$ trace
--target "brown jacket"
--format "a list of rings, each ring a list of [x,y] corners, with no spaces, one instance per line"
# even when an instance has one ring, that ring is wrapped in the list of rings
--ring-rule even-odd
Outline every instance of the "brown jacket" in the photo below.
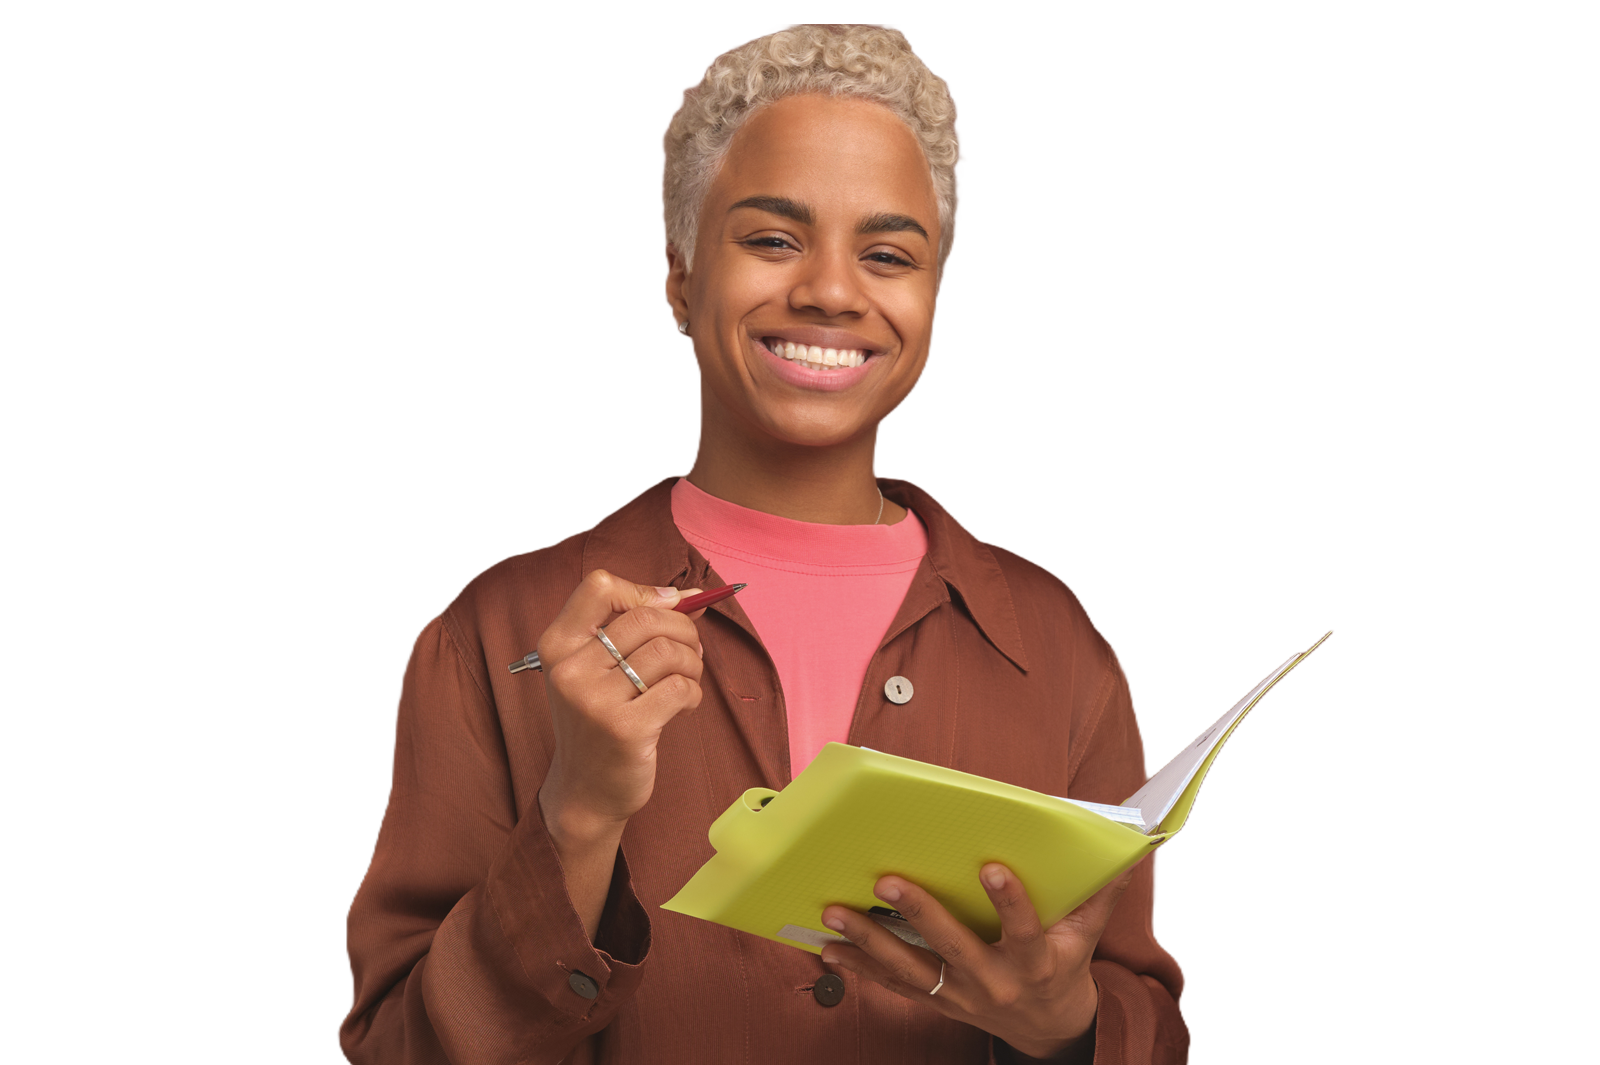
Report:
[[[789,780],[785,707],[774,666],[735,599],[714,606],[699,622],[705,652],[704,701],[669,724],[661,738],[654,796],[628,825],[599,934],[591,944],[565,892],[563,874],[535,801],[554,746],[540,677],[506,670],[538,641],[584,573],[600,567],[640,584],[715,587],[740,575],[713,573],[672,524],[668,481],[654,487],[591,530],[550,548],[507,560],[478,577],[420,636],[406,675],[400,707],[392,792],[372,862],[348,917],[356,1001],[342,1028],[343,1049],[353,1062],[554,1063],[567,1059],[632,1063],[982,1063],[994,1053],[989,1035],[845,974],[844,1000],[829,1009],[810,992],[825,969],[816,955],[658,908],[712,853],[705,834],[712,820],[750,786],[782,788]],[[1066,586],[1017,556],[978,543],[923,492],[904,482],[881,482],[885,496],[915,511],[927,527],[929,551],[868,670],[848,741],[1055,794],[1118,803],[1144,782],[1142,751],[1126,682],[1112,652]],[[1189,1037],[1176,1005],[1182,975],[1151,933],[1151,863],[1146,861],[1121,900],[1092,965],[1101,996],[1096,1026],[1096,1062],[1183,1062]],[[903,706],[887,701],[883,684],[896,674],[912,680],[915,697]],[[569,981],[576,971],[593,979],[599,997],[583,997]]]

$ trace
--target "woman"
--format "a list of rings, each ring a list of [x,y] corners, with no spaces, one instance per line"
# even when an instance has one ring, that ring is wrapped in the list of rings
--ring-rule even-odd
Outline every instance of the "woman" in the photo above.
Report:
[[[371,867],[349,917],[356,1000],[342,1035],[352,1061],[794,1061],[1183,1060],[1188,1038],[1176,1006],[1179,970],[1151,936],[1148,862],[1049,929],[1040,928],[1023,884],[998,864],[979,871],[1005,929],[998,944],[983,944],[913,883],[885,876],[875,891],[920,929],[941,957],[903,943],[860,914],[832,906],[821,918],[849,940],[817,956],[657,908],[711,855],[706,827],[749,786],[783,787],[829,739],[858,744],[1070,796],[1115,803],[1143,782],[1142,754],[1126,685],[1114,657],[1065,586],[1023,560],[977,542],[915,486],[873,478],[876,426],[911,391],[927,359],[940,270],[951,243],[956,145],[949,94],[894,31],[868,27],[795,27],[720,56],[674,118],[667,137],[668,300],[700,363],[701,447],[687,479],[653,487],[588,533],[496,566],[473,582],[418,641],[402,695],[393,793]],[[750,588],[692,618],[670,610],[685,594],[738,579]],[[537,645],[544,674],[509,675],[505,666]]]

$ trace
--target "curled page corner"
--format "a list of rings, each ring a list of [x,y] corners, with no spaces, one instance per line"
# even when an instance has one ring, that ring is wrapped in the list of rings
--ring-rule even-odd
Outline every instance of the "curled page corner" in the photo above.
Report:
[[[1320,646],[1332,634],[1331,630],[1309,648],[1289,658],[1254,687],[1236,704],[1170,761],[1121,805],[1139,809],[1143,827],[1150,831],[1161,829],[1167,817],[1198,778],[1202,779],[1217,751],[1242,719],[1278,681]],[[1179,826],[1166,826],[1166,831],[1176,831],[1181,825],[1181,818]]]

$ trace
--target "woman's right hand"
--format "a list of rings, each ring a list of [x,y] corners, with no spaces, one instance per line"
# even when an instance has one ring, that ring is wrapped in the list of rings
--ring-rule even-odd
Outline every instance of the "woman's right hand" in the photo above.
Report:
[[[600,569],[588,574],[538,642],[555,739],[553,761],[538,798],[545,822],[564,860],[570,853],[609,847],[612,856],[626,822],[650,797],[655,780],[657,743],[662,730],[680,711],[697,706],[701,698],[702,650],[694,620],[671,609],[684,597],[697,591],[636,585]],[[601,627],[649,690],[641,694],[595,635]]]

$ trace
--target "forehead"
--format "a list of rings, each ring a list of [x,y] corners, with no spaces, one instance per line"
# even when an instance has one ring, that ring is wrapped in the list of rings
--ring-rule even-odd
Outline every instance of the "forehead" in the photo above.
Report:
[[[753,115],[735,136],[706,200],[713,224],[720,225],[729,204],[753,195],[781,196],[808,204],[816,213],[823,225],[832,217],[853,223],[860,217],[885,210],[915,217],[933,235],[937,220],[936,200],[928,164],[914,133],[898,116],[879,104],[855,98],[805,95],[782,98]]]

